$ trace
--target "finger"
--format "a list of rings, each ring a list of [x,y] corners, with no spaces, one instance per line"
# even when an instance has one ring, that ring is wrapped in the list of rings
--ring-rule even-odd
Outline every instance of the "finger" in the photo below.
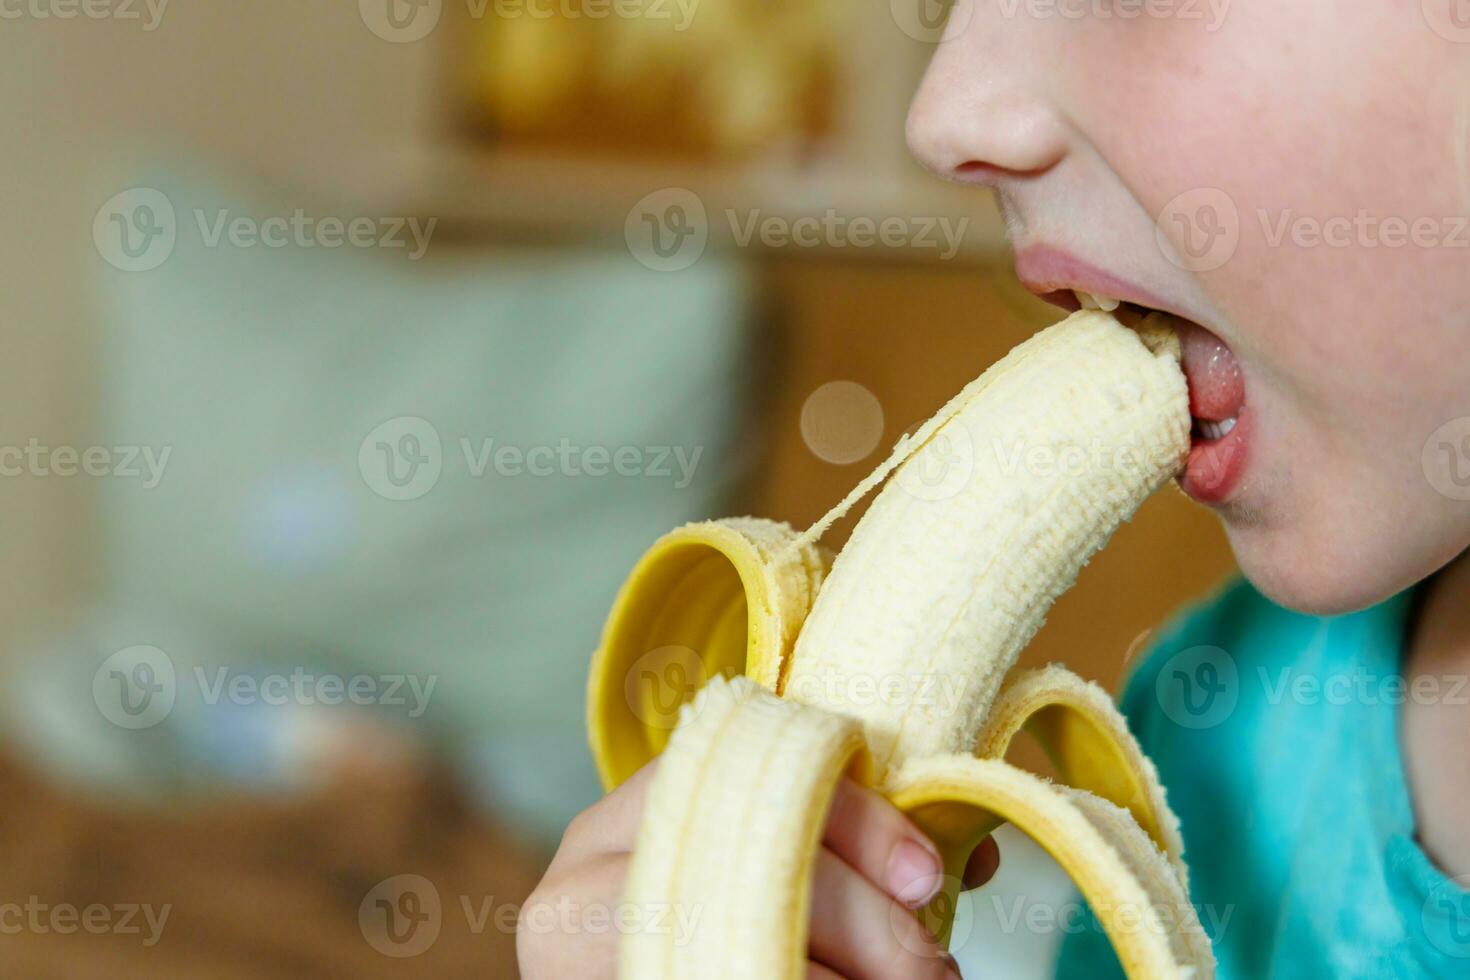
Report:
[[[808,961],[807,968],[805,976],[806,980],[845,980],[840,975],[823,964],[813,961]]]
[[[851,980],[949,980],[959,976],[947,954],[926,931],[913,914],[827,848],[819,853],[813,884],[812,919],[809,945],[811,958]]]
[[[909,819],[877,792],[845,778],[839,785],[830,807],[824,843],[835,853],[871,882],[910,908],[920,908],[932,899],[942,885],[943,864],[937,848]]]
[[[621,936],[617,930],[605,928],[607,911],[618,909],[624,887],[630,856],[619,853],[602,854],[576,867],[574,882],[560,880],[551,872],[520,908],[516,925],[518,950],[525,980],[551,980],[571,976],[593,980],[614,980]],[[535,975],[525,972],[528,962],[538,965]],[[593,914],[603,917],[594,923],[589,917]]]
[[[577,861],[591,854],[610,852],[632,852],[648,790],[656,773],[658,759],[654,759],[602,799],[577,815],[564,832],[555,862]]]
[[[1001,859],[998,845],[993,836],[987,836],[970,855],[963,876],[963,887],[967,890],[980,887],[989,882],[998,871]]]

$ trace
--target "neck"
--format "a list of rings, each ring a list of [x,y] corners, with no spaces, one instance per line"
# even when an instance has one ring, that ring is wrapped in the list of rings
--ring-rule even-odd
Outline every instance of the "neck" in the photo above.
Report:
[[[1409,694],[1400,719],[1401,740],[1422,846],[1443,871],[1452,876],[1470,873],[1470,827],[1463,816],[1470,811],[1470,551],[1453,561],[1429,582],[1409,638],[1403,670]]]

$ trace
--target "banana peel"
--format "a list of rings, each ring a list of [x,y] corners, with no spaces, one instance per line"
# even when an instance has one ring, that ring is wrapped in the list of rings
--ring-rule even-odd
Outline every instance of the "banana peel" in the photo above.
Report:
[[[623,937],[622,975],[634,978],[803,976],[812,873],[830,798],[843,774],[878,789],[935,841],[945,862],[944,888],[916,917],[942,943],[948,942],[964,867],[976,845],[1006,822],[1035,839],[1071,876],[1106,930],[1126,973],[1131,978],[1211,977],[1216,962],[1189,895],[1180,831],[1155,771],[1106,692],[1058,666],[1013,673],[1014,656],[1039,626],[1046,608],[1117,524],[1167,477],[1188,445],[1187,401],[1171,331],[1157,321],[1131,332],[1103,311],[1084,311],[1024,344],[956,397],[816,527],[801,533],[782,523],[748,517],[690,524],[661,537],[634,567],[613,606],[588,676],[588,737],[603,785],[609,791],[662,753],[629,873],[628,902],[681,904],[702,914],[701,926],[680,942],[646,929]],[[974,440],[1007,432],[1065,434],[1076,410],[1105,415],[1121,404],[1120,416],[1087,419],[1090,430],[1147,431],[1163,450],[1155,473],[1033,477],[1034,499],[1094,507],[1057,533],[1051,526],[1074,518],[1034,508],[1015,527],[988,531],[1000,541],[1057,539],[1055,562],[1041,564],[1033,596],[1011,579],[979,579],[965,588],[1017,604],[1001,611],[1020,622],[981,654],[956,641],[954,655],[976,657],[975,675],[995,688],[965,687],[960,721],[905,702],[901,714],[800,688],[792,676],[817,677],[808,645],[831,651],[827,677],[860,655],[864,634],[848,626],[880,633],[883,623],[862,623],[863,604],[885,595],[870,565],[889,567],[882,548],[913,550],[895,529],[938,521],[930,539],[940,548],[959,500],[914,501],[893,477],[950,434]],[[833,518],[888,479],[838,562],[816,540]],[[1004,761],[1014,738],[1024,730],[1042,745],[1058,774],[1055,784]],[[983,461],[970,478],[980,508],[1019,477],[986,471]],[[840,592],[841,607],[819,638],[813,610]],[[1038,404],[1037,386],[1061,383],[1067,403]],[[950,615],[925,600],[911,616]],[[953,609],[968,610],[972,596],[960,594]]]

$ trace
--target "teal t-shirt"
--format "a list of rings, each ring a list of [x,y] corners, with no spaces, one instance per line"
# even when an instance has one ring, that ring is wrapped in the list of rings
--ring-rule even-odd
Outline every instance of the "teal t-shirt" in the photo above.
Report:
[[[1182,825],[1193,901],[1213,941],[1222,979],[1470,977],[1470,876],[1450,880],[1420,849],[1398,737],[1398,713],[1409,698],[1432,697],[1470,705],[1470,692],[1449,684],[1408,688],[1399,670],[1412,591],[1359,613],[1327,618],[1292,613],[1268,601],[1247,583],[1238,582],[1171,623],[1126,684],[1122,707],[1144,751],[1154,759]],[[1066,979],[1122,976],[1106,936],[1090,916],[1076,917],[1063,939],[1056,975]]]

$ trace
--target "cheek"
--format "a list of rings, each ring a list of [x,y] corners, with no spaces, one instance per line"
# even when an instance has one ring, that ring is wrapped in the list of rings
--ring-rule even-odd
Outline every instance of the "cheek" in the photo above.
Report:
[[[1470,541],[1468,505],[1434,492],[1423,474],[1419,454],[1431,432],[1449,419],[1470,413],[1470,368],[1457,356],[1470,332],[1470,246],[1466,122],[1470,107],[1470,45],[1448,45],[1425,28],[1416,3],[1335,4],[1314,0],[1235,0],[1219,32],[1177,21],[1114,29],[1113,45],[1127,61],[1085,60],[1092,85],[1069,79],[1075,117],[1150,217],[1158,220],[1179,195],[1204,187],[1224,192],[1239,241],[1226,262],[1191,276],[1218,313],[1220,328],[1246,368],[1249,400],[1261,413],[1250,503],[1226,521],[1243,568],[1273,599],[1298,608],[1335,613],[1377,601],[1433,571]]]
[[[1470,46],[1448,44],[1427,29],[1415,3],[1340,4],[1330,0],[1234,0],[1218,30],[1179,18],[1115,25],[1089,42],[1089,50],[1121,52],[1122,57],[1085,59],[1091,85],[1072,78],[1076,116],[1143,208],[1176,243],[1193,229],[1203,235],[1213,223],[1239,236],[1226,261],[1194,276],[1235,336],[1226,339],[1286,380],[1305,381],[1321,356],[1350,339],[1366,365],[1380,363],[1393,339],[1377,326],[1402,320],[1430,325],[1442,319],[1450,298],[1470,290],[1466,249],[1454,247],[1455,218],[1467,212],[1464,123],[1470,93]],[[1190,193],[1212,188],[1217,211],[1190,213]]]

